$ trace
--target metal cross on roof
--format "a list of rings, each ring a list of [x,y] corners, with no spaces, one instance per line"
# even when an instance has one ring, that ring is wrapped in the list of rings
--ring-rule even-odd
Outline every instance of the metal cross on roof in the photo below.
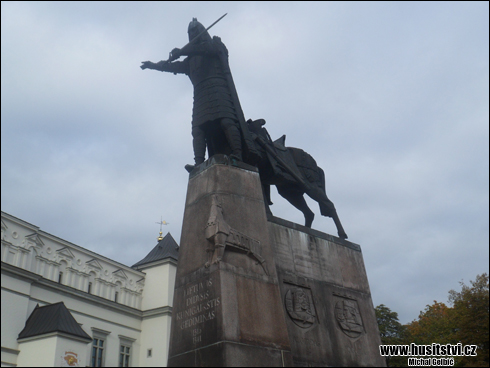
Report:
[[[162,234],[162,225],[168,225],[169,223],[163,220],[162,217],[161,218],[160,222],[155,222],[158,224],[160,224],[160,236],[156,239],[159,241],[161,241],[163,239]]]

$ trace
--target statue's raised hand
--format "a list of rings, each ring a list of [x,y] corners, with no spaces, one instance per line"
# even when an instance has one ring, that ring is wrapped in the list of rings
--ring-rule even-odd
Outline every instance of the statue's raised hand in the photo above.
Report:
[[[181,55],[181,49],[177,48],[175,48],[170,52],[169,57],[169,61],[172,61],[178,59]]]
[[[150,61],[144,61],[140,67],[143,70],[148,68],[149,69],[154,69],[155,67],[155,63],[154,63]]]

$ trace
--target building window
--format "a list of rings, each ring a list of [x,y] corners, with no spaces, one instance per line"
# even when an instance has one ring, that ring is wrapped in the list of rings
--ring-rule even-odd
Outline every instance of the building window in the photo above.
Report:
[[[63,272],[60,271],[58,277],[58,283],[62,284],[60,283],[62,283]]]
[[[137,340],[131,337],[121,335],[117,335],[119,336],[119,347],[120,345],[119,352],[119,367],[130,367],[131,365],[132,344]]]
[[[88,285],[88,293],[91,294],[92,286],[92,282],[89,282]]]
[[[106,355],[108,337],[111,332],[100,329],[99,328],[91,327],[92,331],[93,340],[92,345],[92,351],[90,363],[90,366],[95,367],[101,367],[105,366],[105,353]]]
[[[117,303],[118,301],[118,293],[116,290],[115,295],[114,301]]]
[[[104,340],[99,338],[95,338],[93,339],[92,352],[92,357],[91,366],[94,367],[102,367],[103,365],[104,351]]]
[[[130,361],[131,347],[126,345],[122,345],[124,344],[120,345],[119,365],[119,367],[129,367],[130,365]]]
[[[147,352],[147,357],[150,358],[152,357],[152,349],[148,349]]]

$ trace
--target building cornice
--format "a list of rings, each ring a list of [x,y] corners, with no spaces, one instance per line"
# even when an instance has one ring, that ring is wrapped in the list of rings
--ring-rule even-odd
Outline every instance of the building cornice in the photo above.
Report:
[[[104,306],[106,308],[117,312],[126,314],[132,317],[142,318],[142,311],[101,297],[94,295],[88,293],[47,279],[39,275],[21,268],[14,266],[4,262],[1,262],[1,269],[2,271],[15,277],[28,280],[31,284],[45,288],[55,290],[61,294],[66,294],[72,297],[91,303]]]
[[[106,262],[117,269],[121,268],[126,271],[136,273],[139,277],[144,277],[146,273],[139,271],[139,270],[123,264],[106,257],[95,252],[77,245],[68,241],[55,236],[42,230],[38,227],[18,218],[7,213],[2,211],[1,213],[1,217],[9,220],[21,226],[23,226],[35,232],[31,235],[37,234],[39,236],[49,239],[58,244],[63,248],[63,246],[66,247],[71,248],[89,256],[89,257],[99,259],[102,261]],[[10,242],[7,243],[11,244]]]
[[[18,339],[18,343],[23,343],[42,339],[54,337],[61,337],[77,341],[88,344],[93,340],[91,339],[85,338],[69,334],[62,332],[56,331],[50,333],[34,336]]]
[[[161,307],[143,311],[142,313],[143,315],[143,319],[152,317],[156,317],[164,315],[172,316],[172,307],[168,306],[163,306],[165,307]]]

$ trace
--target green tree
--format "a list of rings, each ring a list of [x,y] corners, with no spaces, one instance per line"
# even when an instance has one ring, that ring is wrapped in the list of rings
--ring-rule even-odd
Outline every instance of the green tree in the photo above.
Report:
[[[475,281],[470,281],[471,286],[467,286],[462,282],[460,282],[462,289],[458,292],[454,290],[449,290],[449,300],[453,305],[453,321],[455,328],[454,335],[455,339],[463,345],[477,345],[477,357],[464,357],[458,360],[458,366],[474,367],[483,366],[489,366],[489,276],[485,273],[481,275],[477,275]]]
[[[381,304],[375,308],[375,312],[382,344],[387,345],[393,345],[408,344],[407,337],[406,327],[399,322],[397,312],[392,311],[383,304]],[[407,357],[386,357],[386,364],[390,367],[407,367]]]

